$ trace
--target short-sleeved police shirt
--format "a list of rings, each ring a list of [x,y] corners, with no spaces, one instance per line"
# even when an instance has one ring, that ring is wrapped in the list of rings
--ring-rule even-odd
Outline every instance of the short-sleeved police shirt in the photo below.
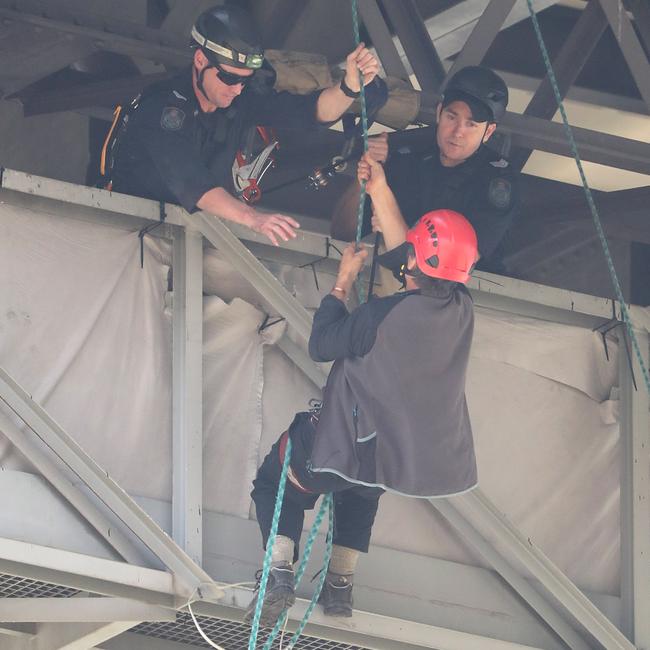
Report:
[[[253,125],[270,125],[282,127],[313,128],[319,124],[316,118],[316,104],[319,94],[293,95],[287,92],[257,92],[252,88],[246,88],[230,107],[209,113],[203,113],[193,90],[191,73],[189,69],[172,79],[152,86],[144,91],[135,108],[125,117],[124,130],[117,141],[112,176],[112,186],[115,191],[178,204],[190,212],[196,210],[196,203],[206,192],[215,187],[233,190],[231,171],[234,158],[240,146],[243,132]]]
[[[508,163],[486,147],[481,147],[478,152],[466,161],[454,167],[444,167],[440,162],[439,150],[435,141],[425,153],[415,153],[408,150],[392,151],[386,166],[387,181],[394,193],[407,224],[411,227],[423,214],[436,209],[452,209],[464,215],[472,224],[477,234],[479,252],[482,258],[489,258],[495,250],[518,212],[518,177],[510,168]]]

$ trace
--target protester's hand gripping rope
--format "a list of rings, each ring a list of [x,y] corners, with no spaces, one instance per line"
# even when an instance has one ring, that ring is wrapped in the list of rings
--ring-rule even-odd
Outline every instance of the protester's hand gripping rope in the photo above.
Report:
[[[571,126],[570,126],[564,106],[559,88],[533,5],[533,0],[527,0],[528,7],[535,32],[541,52],[556,99],[562,118],[567,138],[576,163],[597,233],[601,243],[612,282],[621,310],[621,314],[634,349],[645,381],[646,388],[650,394],[650,377],[642,356],[641,350],[635,334],[628,308],[623,295],[596,205],[584,171]]]

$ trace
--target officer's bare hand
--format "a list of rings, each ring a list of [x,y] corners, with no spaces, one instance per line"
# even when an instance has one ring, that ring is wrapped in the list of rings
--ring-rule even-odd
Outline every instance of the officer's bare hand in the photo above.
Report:
[[[368,254],[367,249],[362,245],[358,250],[353,242],[344,249],[340,263],[337,277],[336,286],[341,287],[349,294],[353,284],[363,266]]]
[[[360,43],[353,52],[347,56],[346,61],[345,83],[353,92],[360,92],[359,70],[363,73],[364,81],[364,86],[372,81],[379,71],[380,65],[376,57],[366,48],[364,43]]]
[[[368,194],[372,196],[375,191],[387,187],[387,182],[383,166],[372,157],[367,151],[360,160],[358,164],[357,177],[360,184],[366,180],[366,190]]]
[[[288,241],[296,237],[295,229],[299,228],[300,224],[294,219],[288,216],[276,213],[274,214],[268,214],[255,211],[251,217],[250,228],[256,232],[260,233],[266,236],[275,246],[279,246],[279,240]]]
[[[376,213],[373,206],[372,214],[371,219],[372,231],[376,233],[378,232],[382,232],[381,224],[379,218]]]
[[[384,132],[376,136],[373,136],[368,139],[368,152],[372,158],[380,163],[385,163],[388,157],[389,150],[388,139],[388,133]]]

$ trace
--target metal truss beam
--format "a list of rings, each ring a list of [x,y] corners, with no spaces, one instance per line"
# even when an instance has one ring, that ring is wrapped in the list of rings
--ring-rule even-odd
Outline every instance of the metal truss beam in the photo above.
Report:
[[[33,650],[87,650],[132,628],[140,622],[126,621],[127,622],[118,621],[105,624],[92,624],[46,623],[38,626],[38,633],[33,642]]]
[[[0,368],[0,397],[52,450],[120,519],[167,566],[184,585],[189,595],[201,584],[211,585],[213,580],[193,562],[127,494],[110,477],[107,472],[97,465],[83,450],[15,380],[4,370]],[[222,595],[221,591],[215,588],[213,596],[218,597]]]
[[[198,566],[202,565],[203,555],[202,543],[203,479],[203,377],[202,372],[203,332],[203,238],[199,232],[189,227],[175,234],[173,244],[173,334],[172,379],[173,492],[172,524],[173,538]]]
[[[635,354],[630,351],[635,376],[638,383],[638,388],[634,385],[628,358],[623,346],[631,350],[625,327],[621,324],[619,331],[619,366],[621,465],[621,573],[622,629],[638,648],[650,648],[650,544],[650,468],[647,461],[650,447],[650,433],[648,423],[648,415],[650,411],[650,398],[642,380],[641,371]],[[636,330],[636,335],[646,366],[649,360],[649,333]]]
[[[439,89],[445,77],[445,71],[434,45],[427,31],[423,20],[418,10],[414,0],[399,0],[399,2],[389,0],[384,3],[384,7],[395,30],[422,90],[435,92]]]
[[[465,516],[458,507],[458,500],[463,497],[458,497],[451,499],[431,499],[430,502],[461,536],[463,540],[469,543],[530,606],[540,618],[548,624],[562,640],[573,650],[589,650],[589,646],[580,635],[538,591],[516,571],[513,567],[496,549],[489,541],[484,538],[470,522],[470,518]]]
[[[176,621],[176,614],[171,610],[157,606],[142,603],[132,599],[104,597],[80,598],[22,598],[0,598],[0,623],[108,623],[116,621],[130,621],[138,623],[142,621],[159,622]]]
[[[36,468],[50,483],[85,519],[119,555],[129,562],[139,564],[144,562],[144,556],[122,532],[102,513],[94,502],[76,486],[69,479],[44,451],[39,448],[38,443],[29,439],[27,432],[23,431],[3,413],[0,411],[0,430],[7,438]]]
[[[591,0],[582,12],[568,37],[563,44],[553,63],[553,68],[558,84],[561,97],[564,99],[597,45],[607,26],[607,20],[598,0]],[[558,110],[556,97],[547,74],[540,84],[525,110],[523,114],[550,120]],[[511,163],[516,169],[521,170],[532,153],[531,149],[518,150],[511,158]]]
[[[650,52],[650,5],[644,0],[625,0],[625,4],[633,14],[638,33],[645,46],[646,52]]]
[[[161,28],[163,31],[183,37],[189,34],[195,19],[204,8],[213,5],[212,0],[175,0],[174,4],[163,21]]]
[[[531,646],[487,637],[437,626],[413,622],[386,616],[355,610],[349,625],[342,626],[339,619],[325,616],[322,611],[314,610],[304,631],[305,635],[327,640],[355,645],[374,650],[417,650],[421,649],[442,650],[539,650],[538,646]],[[241,622],[245,610],[253,595],[253,591],[240,588],[229,590],[232,606],[226,606],[204,603],[193,605],[194,614],[212,616]],[[298,598],[289,613],[287,631],[294,631],[309,605],[309,600]]]
[[[502,576],[527,601],[531,594],[521,591],[513,569],[513,562],[523,565],[554,599],[595,639],[607,650],[635,650],[634,646],[598,608],[527,538],[518,531],[486,496],[478,488],[465,495],[444,500],[431,499],[430,503],[444,515],[448,520]],[[539,603],[528,601],[571,648],[589,648],[594,646],[579,638],[574,629],[572,636],[568,624],[561,625],[561,619],[546,605],[539,609]],[[471,530],[475,525],[478,530],[486,531],[487,538]],[[502,552],[497,551],[497,546],[506,550]]]
[[[32,25],[37,27],[91,40],[96,49],[147,59],[178,67],[189,64],[191,60],[191,51],[186,46],[186,37],[181,38],[159,30],[113,18],[103,17],[81,11],[68,11],[43,0],[21,0],[20,4],[12,0],[0,0],[0,18]]]
[[[476,23],[465,44],[447,73],[447,80],[457,71],[466,66],[480,64],[491,45],[501,29],[507,17],[515,4],[516,0],[491,0]]]
[[[360,0],[359,5],[359,12],[387,75],[399,78],[405,81],[409,82],[409,75],[396,48],[393,38],[388,28],[378,5],[377,0]]]
[[[650,113],[650,63],[637,36],[624,8],[622,0],[598,0],[600,3],[612,30],[620,46],[621,50],[647,108],[646,112]]]
[[[200,231],[220,252],[223,257],[249,281],[252,285],[277,313],[284,317],[288,323],[305,342],[309,340],[313,318],[294,296],[290,294],[271,272],[267,270],[219,218],[205,213],[198,213],[191,216],[184,217],[185,223],[190,226],[195,223]]]
[[[117,598],[126,598],[164,607],[173,607],[175,596],[180,597],[179,589],[171,574],[167,572],[104,559],[0,537],[0,573],[68,587],[79,590]]]
[[[90,107],[113,107],[118,104],[134,97],[150,84],[170,78],[170,73],[154,73],[153,74],[143,75],[92,83],[62,90],[56,90],[32,94],[23,102],[23,113],[25,117],[43,114],[78,110]]]

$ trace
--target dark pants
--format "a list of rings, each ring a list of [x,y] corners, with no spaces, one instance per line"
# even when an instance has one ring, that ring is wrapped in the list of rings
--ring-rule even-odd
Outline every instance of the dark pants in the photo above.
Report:
[[[304,521],[304,511],[313,509],[320,495],[334,492],[334,526],[333,543],[367,553],[380,496],[385,492],[381,489],[352,484],[332,473],[313,473],[308,468],[315,430],[314,422],[310,413],[298,413],[288,431],[292,443],[291,460],[291,469],[301,485],[310,492],[302,491],[287,479],[277,534],[292,538],[295,544],[294,561],[298,560],[300,539]],[[281,455],[282,436],[271,449],[258,471],[251,496],[254,502],[265,548],[270,531],[278,486],[282,468]]]

